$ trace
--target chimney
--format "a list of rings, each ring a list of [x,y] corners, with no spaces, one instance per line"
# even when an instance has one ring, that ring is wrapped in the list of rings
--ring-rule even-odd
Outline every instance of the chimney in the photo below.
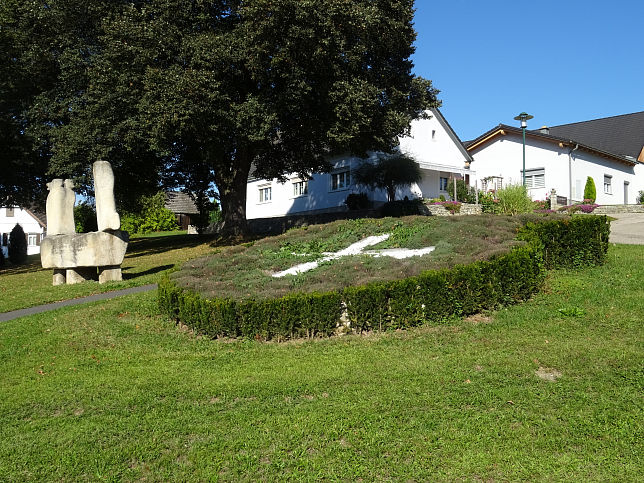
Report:
[[[539,129],[539,133],[540,132],[544,134],[549,134],[549,127],[545,126],[543,126]]]

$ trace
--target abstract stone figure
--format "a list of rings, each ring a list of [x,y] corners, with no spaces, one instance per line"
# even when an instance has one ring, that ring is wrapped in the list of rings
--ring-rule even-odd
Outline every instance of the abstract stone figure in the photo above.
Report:
[[[73,210],[75,202],[75,194],[73,190],[73,182],[70,180],[55,179],[47,184],[49,191],[46,203],[47,225],[47,235],[71,234],[75,233],[74,213]]]
[[[120,217],[116,211],[114,195],[114,177],[111,165],[108,161],[98,161],[93,164],[93,171],[98,231],[113,230],[118,230],[120,227]]]
[[[48,225],[47,236],[41,241],[41,261],[43,268],[53,268],[53,285],[72,284],[97,279],[100,283],[122,280],[121,266],[129,240],[129,234],[120,230],[120,218],[115,209],[114,192],[114,178],[110,163],[98,160],[93,166],[96,206],[98,227],[100,231],[76,235],[73,214],[75,198],[72,180],[55,179],[48,184],[50,193],[47,199],[47,217]]]

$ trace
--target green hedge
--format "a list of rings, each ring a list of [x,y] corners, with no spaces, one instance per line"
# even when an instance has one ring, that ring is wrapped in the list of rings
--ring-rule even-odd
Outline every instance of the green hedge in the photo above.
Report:
[[[240,337],[265,340],[274,339],[281,340],[294,338],[332,335],[341,326],[344,309],[351,329],[357,331],[407,328],[456,316],[464,316],[526,300],[540,289],[544,281],[546,268],[571,267],[604,263],[608,246],[609,223],[605,216],[579,216],[572,219],[527,223],[520,233],[519,238],[526,241],[526,245],[514,248],[511,252],[486,260],[442,270],[425,272],[418,276],[396,281],[379,282],[328,293],[294,293],[277,299],[236,301],[227,299],[208,300],[190,290],[180,288],[166,276],[159,284],[159,306],[162,312],[202,333],[215,337]]]

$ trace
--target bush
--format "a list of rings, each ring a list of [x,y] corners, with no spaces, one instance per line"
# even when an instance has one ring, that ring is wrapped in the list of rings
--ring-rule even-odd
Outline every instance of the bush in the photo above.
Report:
[[[426,215],[429,213],[427,207],[424,205],[423,201],[419,199],[407,200],[391,201],[384,204],[380,209],[381,216],[390,217],[398,217],[414,215]]]
[[[175,215],[165,207],[165,193],[160,192],[152,196],[145,196],[139,199],[139,210],[135,212],[124,212],[121,217],[121,228],[130,233],[136,233],[143,234],[161,231],[169,231],[178,229]]]
[[[0,267],[3,267],[4,265],[5,258],[4,257],[4,253],[1,247],[0,248]]]
[[[422,179],[422,173],[419,164],[412,158],[406,155],[400,154],[389,156],[385,156],[378,159],[375,163],[365,162],[356,170],[354,176],[355,182],[359,185],[386,190],[389,202],[395,201],[396,190],[403,187],[411,185],[418,182]]]
[[[639,194],[637,199],[637,203],[642,204],[644,204],[644,191],[639,191]]]
[[[80,203],[74,207],[74,213],[75,229],[76,233],[85,233],[98,231],[96,213],[94,206],[84,203]]]
[[[483,213],[498,214],[500,213],[499,200],[495,198],[494,193],[479,193],[479,204],[481,205]]]
[[[475,188],[467,185],[463,179],[456,179],[456,192],[457,198],[455,198],[454,193],[454,182],[452,178],[448,183],[448,192],[452,200],[456,200],[460,202],[471,203],[476,203],[476,197]]]
[[[353,210],[364,209],[369,208],[370,202],[366,193],[352,193],[347,196],[345,201],[345,205],[347,206],[349,210]]]
[[[378,282],[327,293],[294,293],[275,299],[234,301],[227,299],[208,300],[190,290],[181,288],[166,276],[159,284],[158,297],[159,308],[162,312],[212,337],[242,337],[261,340],[332,335],[341,324],[342,310],[344,305],[351,328],[356,331],[408,328],[430,322],[435,323],[454,316],[465,316],[526,300],[540,289],[544,281],[546,268],[575,267],[600,264],[605,261],[608,244],[609,224],[606,216],[585,216],[562,220],[528,222],[520,232],[519,239],[526,241],[526,245],[514,248],[511,252],[485,260],[444,270],[430,270],[410,278],[387,282]]]
[[[590,203],[594,203],[596,199],[596,189],[594,181],[592,177],[588,176],[587,179],[584,190],[584,198],[585,200],[589,200]]]
[[[495,193],[498,200],[498,211],[503,214],[515,215],[523,213],[529,213],[533,211],[533,203],[527,193],[527,188],[523,185],[509,185],[504,188],[500,189]]]
[[[17,223],[10,233],[8,252],[8,257],[11,262],[16,265],[24,263],[27,258],[27,243],[26,236],[22,227]]]

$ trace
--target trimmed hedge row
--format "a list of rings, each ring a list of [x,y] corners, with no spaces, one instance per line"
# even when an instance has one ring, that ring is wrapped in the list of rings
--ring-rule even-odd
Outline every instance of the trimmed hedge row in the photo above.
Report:
[[[407,328],[456,316],[464,316],[525,300],[540,289],[544,280],[546,268],[552,268],[602,264],[607,254],[609,225],[606,217],[586,216],[568,220],[546,221],[540,223],[528,222],[518,237],[528,242],[525,246],[518,247],[506,254],[487,260],[443,270],[425,272],[418,276],[400,280],[370,284],[327,293],[294,293],[277,299],[255,300],[206,299],[187,289],[181,289],[166,276],[159,284],[158,301],[162,312],[202,333],[215,337],[240,337],[267,340],[331,335],[345,322],[355,331]]]

